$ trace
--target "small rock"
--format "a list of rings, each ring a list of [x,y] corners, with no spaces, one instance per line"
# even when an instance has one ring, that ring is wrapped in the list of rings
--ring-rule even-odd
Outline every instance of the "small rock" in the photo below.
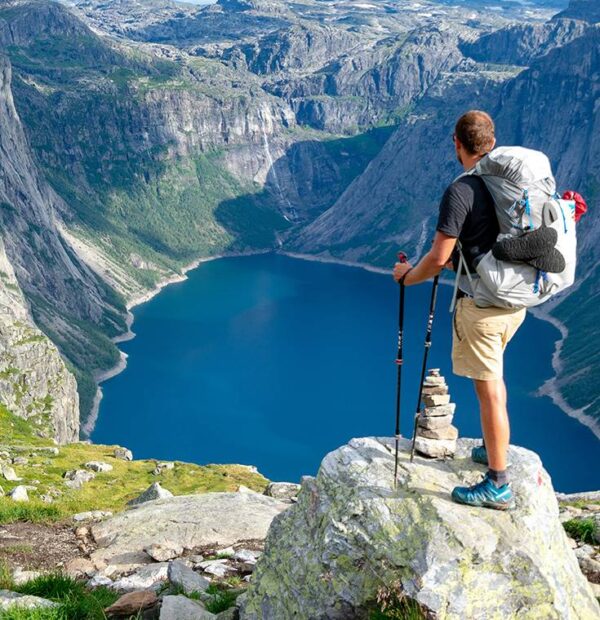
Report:
[[[3,477],[8,481],[14,482],[23,480],[22,478],[17,476],[14,469],[7,465],[2,465],[1,468]]]
[[[158,562],[164,562],[181,556],[183,552],[183,546],[170,542],[166,542],[161,544],[156,543],[149,546],[144,549],[147,554],[153,559]]]
[[[133,455],[130,449],[121,447],[117,447],[114,451],[114,457],[119,460],[132,461],[133,459]]]
[[[17,456],[12,459],[12,463],[16,465],[27,465],[29,461],[26,457],[21,456]]]
[[[21,502],[25,502],[29,501],[28,493],[26,487],[21,484],[10,491],[7,495],[14,501]]]
[[[264,494],[277,499],[290,501],[295,500],[301,487],[299,484],[284,482],[271,482],[268,486]]]
[[[257,493],[257,492],[244,485],[239,485],[237,488],[237,492],[240,493],[253,494]]]
[[[429,439],[442,440],[456,440],[458,437],[458,430],[455,426],[451,425],[446,427],[435,429],[427,429],[420,427],[418,429],[418,436]]]
[[[451,424],[453,417],[452,415],[430,417],[426,416],[420,415],[418,419],[418,426],[422,428],[431,429],[436,429],[451,426]]]
[[[15,585],[19,586],[41,576],[43,573],[39,571],[24,570],[20,567],[17,567],[12,574],[12,578]]]
[[[85,470],[68,470],[63,476],[65,480],[65,485],[73,489],[80,489],[86,483],[95,478],[95,473]]]
[[[423,455],[434,458],[440,458],[453,456],[456,451],[456,440],[447,440],[429,439],[418,436],[415,440],[415,447],[416,451]]]
[[[119,591],[151,590],[158,590],[167,579],[169,567],[167,563],[157,563],[144,566],[131,575],[121,578],[113,583],[112,588]]]
[[[208,612],[200,602],[189,599],[182,595],[168,595],[163,598],[159,618],[161,620],[212,620],[217,617],[213,614]]]
[[[228,547],[216,550],[215,554],[219,556],[230,558],[234,556],[235,554],[235,549],[231,546]]]
[[[70,559],[65,565],[64,570],[66,574],[74,578],[85,576],[86,577],[92,577],[96,572],[94,564],[88,559],[81,557]]]
[[[239,620],[239,609],[235,606],[228,609],[217,614],[217,620]]]
[[[423,396],[428,395],[444,395],[448,394],[448,387],[445,385],[434,386],[430,386],[424,385],[423,387],[422,394]]]
[[[225,576],[229,572],[236,570],[228,565],[226,560],[213,560],[203,562],[199,565],[205,573],[221,578]]]
[[[88,588],[105,587],[113,587],[113,580],[105,576],[101,575],[94,575],[87,583]]]
[[[578,546],[578,544],[576,540],[569,537],[567,537],[569,546],[573,549],[576,549]]]
[[[195,572],[180,561],[175,560],[169,563],[168,578],[171,583],[182,588],[185,594],[190,594],[193,592],[203,592],[210,586],[210,581]]]
[[[174,469],[175,464],[172,462],[159,462],[156,466],[152,473],[154,474],[152,475],[159,475],[165,470],[170,470]]]
[[[48,447],[37,447],[32,450],[36,452],[36,453],[45,454],[47,454],[51,456],[58,456],[60,452],[58,447],[50,446],[46,446]]]
[[[95,511],[88,511],[80,513],[73,515],[72,519],[77,522],[87,521],[91,521],[98,522],[106,518],[111,517],[113,513],[109,511],[93,510]]]
[[[48,600],[40,597],[29,595],[25,595],[7,590],[0,590],[0,610],[7,611],[13,609],[28,609],[45,608],[58,607],[57,603]]]
[[[579,565],[582,571],[589,581],[596,583],[600,583],[600,562],[588,556],[589,557],[578,557]],[[578,549],[574,551],[577,553]]]
[[[452,416],[453,416],[456,408],[456,403],[449,403],[449,404],[432,407],[426,407],[423,412],[422,415],[426,417]]]
[[[442,386],[447,387],[445,383],[445,379],[443,377],[437,376],[438,377],[431,376],[427,376],[423,382],[423,386],[431,387],[433,386],[437,387]]]
[[[75,536],[81,539],[85,539],[88,537],[90,533],[90,529],[86,526],[80,526],[75,529]]]
[[[425,406],[428,407],[434,407],[446,405],[450,403],[450,394],[444,395],[423,395],[422,399]]]
[[[595,550],[591,545],[587,544],[583,544],[575,551],[575,555],[580,559],[587,558],[593,556]]]
[[[145,590],[127,593],[122,596],[109,607],[105,609],[105,613],[109,616],[124,616],[128,617],[133,616],[137,617],[138,613],[143,610],[152,607],[157,604],[158,598],[154,592]]]
[[[113,470],[113,466],[105,462],[99,461],[90,461],[85,463],[84,467],[95,472],[103,473],[104,472],[108,472]]]
[[[204,556],[203,556],[199,554],[195,554],[187,557],[187,559],[193,563],[194,565],[199,564],[205,560]]]
[[[581,517],[583,513],[580,509],[570,506],[564,506],[560,508],[559,514],[559,518],[562,523],[574,519]]]
[[[164,498],[173,497],[172,493],[166,489],[163,489],[160,484],[161,483],[156,482],[150,485],[145,491],[136,498],[131,500],[126,504],[129,506],[133,506],[141,504],[150,501]]]
[[[262,552],[253,550],[243,549],[239,549],[232,558],[235,560],[251,564],[255,564]]]

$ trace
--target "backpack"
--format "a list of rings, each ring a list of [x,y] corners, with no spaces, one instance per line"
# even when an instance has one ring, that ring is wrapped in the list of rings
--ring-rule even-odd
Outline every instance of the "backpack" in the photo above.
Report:
[[[473,175],[480,176],[493,197],[500,230],[498,240],[516,236],[543,226],[554,228],[558,234],[555,248],[564,256],[565,268],[561,273],[547,273],[523,262],[509,262],[495,258],[491,250],[473,262],[478,275],[472,275],[466,267],[466,263],[459,242],[458,247],[460,255],[453,300],[451,309],[454,308],[459,282],[464,290],[470,290],[478,307],[527,308],[537,306],[573,284],[575,277],[576,257],[575,200],[562,200],[556,192],[556,184],[548,158],[543,153],[521,147],[498,147],[481,160],[474,168],[460,176]]]

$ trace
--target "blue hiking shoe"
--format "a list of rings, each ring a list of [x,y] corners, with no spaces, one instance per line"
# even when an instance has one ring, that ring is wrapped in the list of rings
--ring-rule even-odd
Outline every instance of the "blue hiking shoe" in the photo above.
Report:
[[[488,465],[487,451],[485,445],[481,445],[483,446],[478,446],[473,448],[471,452],[471,457],[474,462],[479,464]]]
[[[479,507],[493,508],[499,510],[511,510],[514,506],[514,498],[509,483],[497,488],[486,474],[481,482],[470,487],[455,487],[452,492],[452,499],[458,503]]]

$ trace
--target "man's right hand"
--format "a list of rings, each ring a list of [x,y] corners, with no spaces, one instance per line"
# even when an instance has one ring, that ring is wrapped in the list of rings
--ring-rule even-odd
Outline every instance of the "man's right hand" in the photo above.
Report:
[[[393,274],[394,280],[399,283],[405,274],[411,269],[412,269],[412,265],[408,262],[397,262],[394,267]]]

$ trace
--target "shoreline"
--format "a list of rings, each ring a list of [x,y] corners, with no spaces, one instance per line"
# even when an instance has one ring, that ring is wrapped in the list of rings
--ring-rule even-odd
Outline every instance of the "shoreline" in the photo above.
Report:
[[[132,328],[134,321],[133,308],[148,302],[169,285],[184,282],[188,277],[188,273],[204,263],[224,258],[233,257],[250,256],[271,253],[272,249],[266,250],[256,250],[244,252],[237,252],[218,254],[211,256],[200,257],[182,268],[180,273],[174,273],[157,282],[155,287],[131,299],[126,302],[127,316],[126,320],[127,330],[111,339],[116,344],[132,340],[136,335]],[[95,374],[94,379],[98,385],[91,411],[85,422],[81,425],[80,429],[85,438],[89,439],[95,428],[103,395],[101,384],[126,370],[128,356],[121,350],[118,362],[114,366]]]
[[[183,268],[180,274],[173,274],[158,282],[154,288],[128,301],[126,305],[127,311],[127,331],[113,338],[115,345],[135,338],[135,333],[132,329],[134,318],[132,309],[149,301],[169,285],[182,282],[188,278],[187,274],[204,263],[224,258],[259,255],[272,253],[296,259],[312,262],[327,263],[360,269],[382,275],[391,275],[392,270],[378,267],[364,263],[343,260],[332,257],[312,255],[272,248],[270,249],[219,254],[212,256],[198,258]],[[541,385],[533,394],[537,397],[548,397],[563,412],[591,430],[596,437],[600,440],[600,422],[585,414],[585,408],[576,409],[570,406],[563,396],[558,385],[558,376],[562,370],[560,355],[565,340],[568,335],[568,330],[564,324],[549,313],[539,308],[531,308],[531,314],[537,319],[548,322],[559,331],[560,336],[556,341],[551,363],[554,374]],[[95,427],[102,398],[101,384],[121,373],[127,367],[127,355],[121,351],[120,359],[115,366],[100,373],[94,377],[98,384],[98,388],[90,415],[81,428],[84,435],[89,439]],[[440,284],[453,285],[452,280],[440,279]]]
[[[562,362],[560,356],[564,343],[569,333],[567,327],[558,319],[542,309],[538,307],[531,309],[531,314],[540,320],[548,322],[558,330],[560,334],[560,338],[555,342],[555,348],[552,357],[552,367],[554,374],[541,385],[534,394],[539,397],[549,397],[555,405],[565,413],[590,429],[595,436],[600,440],[600,422],[585,413],[586,407],[576,409],[568,404],[561,392],[558,382],[558,376],[563,371]]]

